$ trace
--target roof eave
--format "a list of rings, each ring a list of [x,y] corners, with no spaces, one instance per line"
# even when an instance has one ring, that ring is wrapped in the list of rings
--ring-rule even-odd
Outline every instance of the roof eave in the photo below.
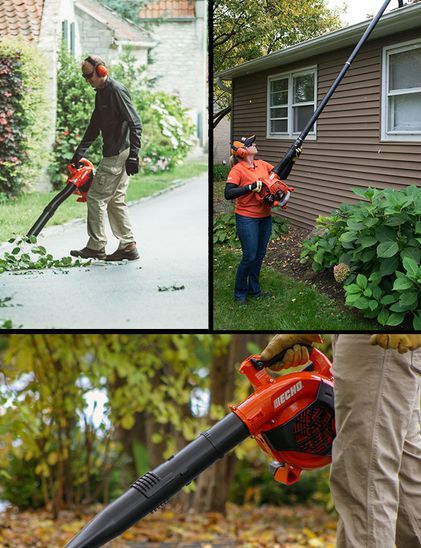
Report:
[[[105,6],[104,7],[101,3],[101,7],[108,10],[113,16],[118,18],[123,23],[129,27],[131,31],[138,34],[144,38],[145,36],[150,37],[151,35],[149,31],[122,17]],[[111,30],[114,30],[108,21],[108,20],[102,17],[82,4],[76,0],[75,5],[76,7]]]
[[[236,77],[243,76],[298,61],[306,57],[318,55],[353,45],[355,45],[371,21],[364,21],[298,44],[273,53],[247,62],[238,66],[217,73],[213,76],[225,80],[231,80]],[[420,26],[421,18],[421,4],[413,4],[413,5],[394,10],[383,16],[369,38],[371,40]]]

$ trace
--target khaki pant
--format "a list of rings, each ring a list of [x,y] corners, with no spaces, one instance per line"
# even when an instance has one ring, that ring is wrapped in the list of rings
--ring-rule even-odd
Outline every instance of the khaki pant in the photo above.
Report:
[[[335,506],[339,514],[337,548],[392,548],[396,545],[400,548],[421,548],[421,460],[420,405],[421,351],[409,352],[402,355],[395,351],[369,345],[369,335],[337,335],[334,344],[335,411],[337,434],[333,447],[330,483]]]
[[[87,196],[88,216],[87,226],[89,238],[87,247],[96,250],[102,250],[107,242],[105,231],[105,216],[107,212],[112,232],[119,241],[119,248],[125,247],[129,243],[135,241],[128,213],[128,207],[125,201],[125,195],[127,190],[129,178],[125,170],[125,162],[129,154],[129,148],[117,155],[110,157],[104,157],[99,165]]]

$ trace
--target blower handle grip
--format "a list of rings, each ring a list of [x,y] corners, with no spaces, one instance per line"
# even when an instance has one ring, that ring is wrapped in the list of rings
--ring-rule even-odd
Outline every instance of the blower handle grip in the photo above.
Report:
[[[289,349],[290,348],[287,348],[267,361],[252,359],[252,361],[255,365],[256,368],[261,369],[264,367],[269,367],[274,364],[282,361],[286,353]],[[310,357],[313,350],[313,347],[310,345],[304,344],[300,344],[300,346],[305,346],[309,353]],[[311,361],[311,356],[310,359]]]
[[[266,387],[269,384],[274,382],[274,378],[265,369],[282,360],[285,354],[288,349],[286,349],[267,361],[262,361],[260,355],[253,355],[244,360],[240,368],[240,373],[245,374],[256,390]],[[302,344],[309,350],[309,364],[302,370],[305,371],[319,373],[333,381],[333,377],[331,369],[332,365],[328,358],[318,349],[306,344]]]
[[[333,380],[332,370],[331,372],[332,365],[329,359],[318,349],[308,344],[300,344],[300,346],[304,346],[307,348],[309,355],[309,364],[303,368],[303,371],[313,371],[321,374]],[[254,360],[257,362],[257,366],[261,368],[270,366],[278,362],[282,361],[288,349],[286,349],[266,362],[259,360]]]

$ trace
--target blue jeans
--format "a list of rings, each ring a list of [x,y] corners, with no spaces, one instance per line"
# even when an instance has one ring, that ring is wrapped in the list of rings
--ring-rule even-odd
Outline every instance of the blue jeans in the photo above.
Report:
[[[272,217],[256,218],[249,217],[236,214],[236,221],[237,233],[241,243],[243,256],[236,273],[235,286],[235,299],[244,299],[249,294],[257,296],[262,292],[259,283],[259,278],[261,267],[266,251],[267,246],[272,230]]]

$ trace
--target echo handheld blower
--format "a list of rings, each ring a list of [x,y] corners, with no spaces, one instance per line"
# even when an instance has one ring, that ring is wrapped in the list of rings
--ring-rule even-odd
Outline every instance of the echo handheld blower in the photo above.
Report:
[[[87,198],[87,194],[91,185],[95,172],[94,165],[89,160],[82,158],[78,163],[78,167],[74,164],[68,164],[67,169],[69,173],[64,189],[51,200],[44,209],[40,216],[27,234],[28,237],[33,236],[38,236],[48,221],[54,214],[57,209],[71,194],[79,195],[78,202],[86,202]]]
[[[238,405],[230,406],[231,412],[179,452],[157,467],[136,480],[126,492],[102,511],[75,537],[67,544],[67,548],[91,548],[100,546],[121,534],[140,519],[161,506],[212,464],[249,436],[255,439],[259,445],[274,461],[271,466],[275,480],[289,485],[297,481],[302,470],[322,467],[331,461],[331,447],[335,434],[333,380],[330,362],[324,354],[315,348],[309,347],[310,361],[302,371],[288,374],[273,379],[264,368],[282,359],[284,352],[268,362],[261,361],[258,355],[251,356],[242,363],[239,371],[249,379],[255,390],[245,401]]]

